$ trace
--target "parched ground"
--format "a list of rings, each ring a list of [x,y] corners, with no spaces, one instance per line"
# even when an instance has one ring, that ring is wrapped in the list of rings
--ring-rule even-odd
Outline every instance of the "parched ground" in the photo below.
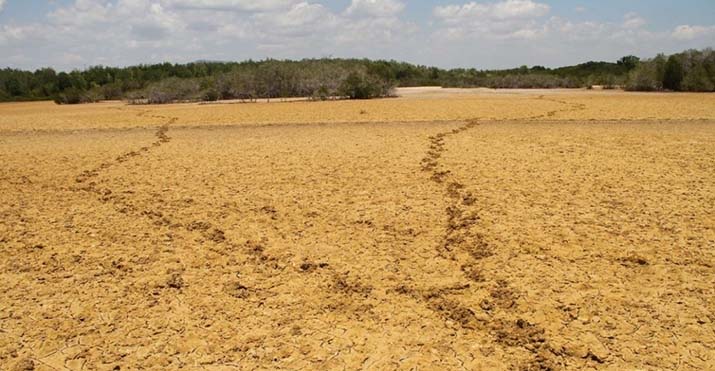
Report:
[[[616,92],[447,90],[424,88],[403,90],[402,98],[366,101],[146,106],[127,106],[117,102],[78,106],[32,103],[0,104],[0,370],[269,369],[465,369],[469,370],[658,369],[704,370],[715,363],[715,94],[635,94]]]

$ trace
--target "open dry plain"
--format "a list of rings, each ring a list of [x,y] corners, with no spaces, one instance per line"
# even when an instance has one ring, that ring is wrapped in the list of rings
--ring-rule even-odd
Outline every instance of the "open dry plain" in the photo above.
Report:
[[[581,369],[612,370],[713,370],[715,350],[715,94],[637,94],[612,91],[502,91],[419,88],[400,90],[401,98],[362,101],[190,104],[131,106],[118,102],[71,106],[37,103],[0,104],[0,370],[195,370],[273,369],[538,370]]]

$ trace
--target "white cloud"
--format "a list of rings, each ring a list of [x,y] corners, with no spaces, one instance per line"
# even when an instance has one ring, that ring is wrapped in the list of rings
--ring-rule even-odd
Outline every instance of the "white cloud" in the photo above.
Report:
[[[518,18],[528,18],[539,17],[545,15],[549,12],[550,8],[548,5],[535,2],[531,0],[508,0],[506,1],[497,3],[493,5],[493,12],[496,17],[501,19]]]
[[[606,37],[611,28],[607,24],[598,22],[587,21],[583,22],[574,22],[557,17],[553,17],[547,22],[547,26],[551,32],[555,33],[566,39],[582,41]]]
[[[440,23],[435,36],[454,40],[465,39],[492,40],[541,40],[545,43],[556,41],[561,42],[608,41],[614,44],[632,44],[644,39],[653,38],[653,34],[644,28],[648,21],[634,13],[629,13],[624,16],[622,22],[616,23],[593,21],[583,21],[577,22],[555,16],[548,18],[543,17],[551,11],[548,5],[528,0],[505,0],[497,3],[485,3],[471,2],[461,5],[451,5],[435,7],[433,14]]]
[[[471,2],[461,5],[436,6],[433,11],[434,17],[445,26],[438,30],[437,35],[451,39],[470,38],[505,39],[535,39],[543,36],[546,30],[543,23],[539,23],[538,19],[547,14],[550,9],[548,5],[528,0],[506,0],[494,3],[483,3]]]
[[[35,68],[49,64],[64,69],[96,64],[122,65],[168,61],[185,62],[202,59],[242,60],[248,58],[299,58],[329,55],[379,58],[378,51],[394,50],[396,45],[405,45],[416,31],[416,26],[396,17],[405,4],[395,1],[361,3],[351,11],[335,11],[313,0],[278,0],[258,1],[236,0],[74,0],[68,4],[58,3],[42,22],[0,25],[0,45],[5,63],[21,63],[30,68]]]
[[[489,6],[477,3],[472,2],[462,5],[451,5],[434,7],[433,15],[440,20],[450,23],[456,23],[460,20],[486,16],[488,12],[488,7]]]
[[[675,28],[671,35],[674,39],[681,40],[692,40],[703,37],[715,37],[715,26],[703,26],[693,25],[695,26],[687,25],[680,25]]]
[[[414,24],[408,22],[404,22],[394,17],[379,17],[377,18],[365,18],[352,21],[346,24],[345,32],[340,33],[337,37],[337,42],[353,45],[359,45],[368,49],[376,45],[378,40],[385,43],[397,42],[403,40],[408,39],[418,31],[418,27]]]
[[[458,64],[465,59],[480,68],[506,67],[520,64],[558,66],[594,60],[616,60],[624,55],[632,54],[647,58],[661,52],[672,53],[681,51],[687,47],[700,48],[710,46],[713,38],[706,35],[715,35],[715,28],[692,26],[681,27],[677,32],[649,29],[647,20],[632,12],[617,21],[596,20],[580,21],[554,16],[544,18],[544,10],[511,12],[503,13],[500,17],[494,11],[496,3],[472,2],[466,4],[436,7],[433,12],[435,22],[432,37],[437,64],[440,59],[447,59],[446,63]],[[695,39],[686,46],[675,38]],[[509,14],[511,18],[504,18],[504,14]]]
[[[299,1],[295,0],[262,0],[258,1],[254,0],[162,0],[167,5],[179,8],[196,9],[204,9],[219,10],[252,12],[263,11],[274,11],[289,8]]]
[[[88,0],[77,0],[69,6],[60,8],[49,14],[50,20],[57,24],[68,26],[75,26],[106,22],[112,9],[112,4],[108,2]]]
[[[268,37],[274,36],[280,38],[286,38],[307,37],[323,32],[335,32],[338,21],[338,17],[321,4],[302,2],[296,4],[289,9],[285,11],[273,13],[263,13],[255,14],[252,18],[255,22],[255,28],[260,31],[260,35]]]
[[[548,31],[548,38],[565,43],[570,43],[584,45],[608,45],[625,49],[630,48],[635,50],[641,46],[640,43],[648,43],[661,41],[667,38],[664,33],[652,32],[642,27],[647,23],[639,17],[630,15],[625,17],[626,22],[616,23],[589,21],[579,22],[574,22],[557,17],[552,17],[546,24]]]
[[[2,12],[4,8],[6,0],[0,0],[0,12]]]
[[[468,20],[475,21],[481,19],[497,19],[501,20],[535,18],[546,15],[550,9],[549,5],[528,0],[506,0],[494,3],[485,3],[471,2],[461,5],[455,5],[439,6],[435,7],[433,13],[437,18],[447,22],[454,23],[461,21]]]
[[[7,25],[0,25],[0,46],[5,45],[14,44],[18,45],[24,42],[33,42],[35,43],[43,41],[45,37],[44,31],[46,30],[44,26],[34,24],[30,25],[17,25],[9,24]]]
[[[350,5],[346,11],[346,15],[362,15],[382,17],[387,16],[393,16],[401,12],[405,8],[405,4],[399,0],[352,0]]]
[[[79,68],[96,64],[121,65],[170,61],[180,63],[202,59],[223,60],[318,57],[322,56],[388,58],[447,67],[472,66],[483,68],[506,67],[523,64],[562,65],[592,60],[613,60],[629,53],[649,58],[659,52],[668,53],[711,46],[715,36],[715,25],[683,25],[676,28],[655,30],[639,15],[631,13],[611,20],[597,19],[582,21],[550,15],[551,11],[545,0],[460,0],[434,7],[431,18],[414,23],[407,20],[403,10],[413,3],[406,0],[353,0],[338,10],[324,0],[71,0],[54,2],[51,13],[40,16],[34,21],[17,21],[4,10],[0,33],[0,67],[36,68],[48,65],[62,69]]]
[[[646,20],[635,13],[629,13],[624,16],[624,20],[621,27],[628,29],[637,29],[642,27],[646,25]]]

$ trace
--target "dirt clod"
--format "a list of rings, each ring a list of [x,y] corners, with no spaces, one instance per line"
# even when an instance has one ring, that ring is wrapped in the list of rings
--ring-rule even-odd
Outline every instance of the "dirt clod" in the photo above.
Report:
[[[23,359],[16,364],[13,370],[16,371],[34,371],[35,369],[35,364],[33,360],[29,359]]]
[[[621,264],[625,266],[645,266],[649,264],[649,263],[645,258],[635,255],[631,255],[620,259]]]
[[[181,289],[185,285],[184,281],[182,277],[179,273],[175,273],[171,275],[167,281],[167,286],[171,288],[177,289]]]
[[[314,263],[308,262],[304,262],[300,264],[300,270],[304,272],[310,272],[314,271],[317,267]]]
[[[230,285],[227,290],[229,294],[230,295],[235,298],[240,299],[245,299],[249,297],[250,295],[250,289],[240,283],[235,283],[231,285]]]
[[[220,230],[221,229],[214,228],[214,229],[207,233],[206,235],[207,239],[208,239],[216,243],[222,243],[226,241],[226,237],[224,231]]]

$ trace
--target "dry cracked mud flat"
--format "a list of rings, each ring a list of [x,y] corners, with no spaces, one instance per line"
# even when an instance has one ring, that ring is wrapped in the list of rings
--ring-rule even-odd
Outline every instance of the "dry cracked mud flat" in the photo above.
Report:
[[[478,90],[406,89],[402,98],[359,102],[135,106],[113,103],[79,106],[28,103],[0,104],[0,370],[230,370],[241,369],[570,370],[706,370],[715,362],[715,95],[561,91],[497,92]]]

